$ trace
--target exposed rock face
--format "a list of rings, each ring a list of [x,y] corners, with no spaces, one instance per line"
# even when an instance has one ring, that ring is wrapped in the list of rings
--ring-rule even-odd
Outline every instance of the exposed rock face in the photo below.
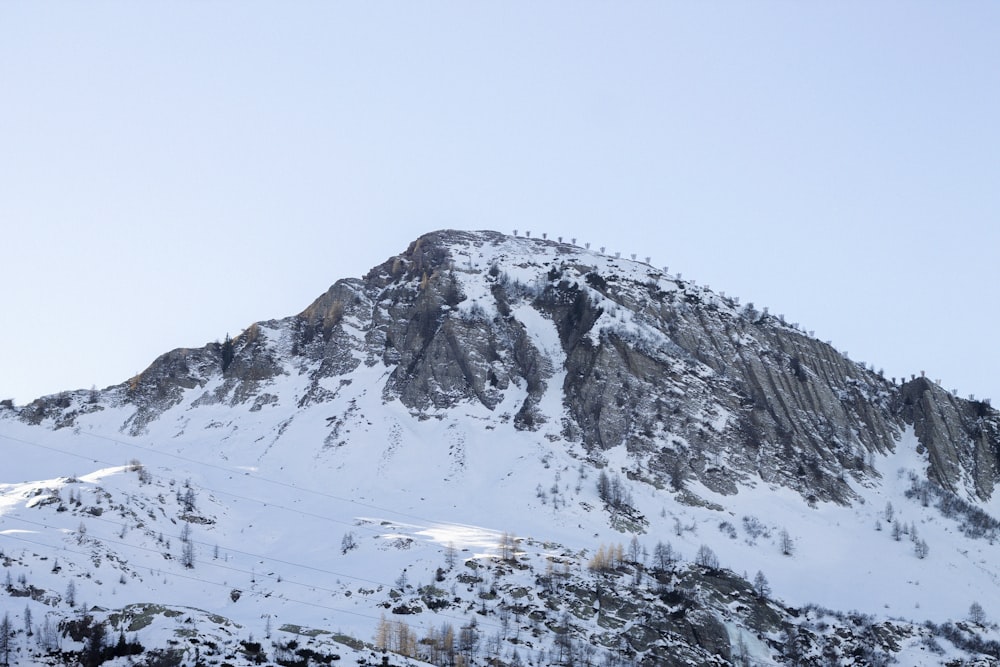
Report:
[[[449,410],[468,412],[488,430],[508,422],[551,450],[565,444],[581,471],[616,466],[613,475],[668,489],[678,505],[723,515],[718,530],[738,515],[739,495],[725,508],[699,497],[695,480],[720,493],[736,494],[757,483],[793,489],[808,501],[854,502],[854,489],[876,484],[872,455],[892,451],[903,432],[911,428],[928,456],[927,482],[912,475],[913,491],[942,506],[946,497],[962,531],[994,539],[1000,524],[966,500],[989,499],[996,489],[1000,451],[1000,415],[986,403],[959,399],[922,377],[897,385],[780,319],[644,265],[592,253],[567,244],[481,232],[443,231],[425,235],[365,276],[338,281],[297,316],[257,323],[230,341],[165,353],[140,374],[115,388],[48,396],[21,408],[0,405],[1,416],[59,428],[72,427],[82,414],[113,408],[125,411],[121,429],[135,435],[152,428],[163,413],[216,409],[253,412],[258,434],[274,432],[274,442],[308,406],[323,406],[296,447],[337,447],[358,436],[350,429],[376,418],[352,413],[390,402],[395,420],[400,405],[418,419],[446,418]],[[943,629],[812,608],[790,608],[730,571],[703,564],[652,566],[644,554],[587,572],[587,551],[564,549],[560,558],[547,542],[536,547],[561,568],[534,570],[532,589],[519,574],[531,569],[531,558],[471,559],[461,573],[437,569],[437,586],[365,591],[397,617],[451,609],[456,615],[499,607],[533,622],[529,641],[552,642],[566,665],[593,655],[641,656],[643,665],[746,664],[748,641],[779,664],[883,664],[906,643],[924,642],[930,651],[940,635],[967,651],[1000,655],[1000,647],[976,644],[976,629],[961,624]],[[664,527],[644,508],[602,496],[603,508],[581,498],[581,512],[606,511],[612,529],[655,537]],[[326,408],[355,402],[340,393],[351,384],[368,392],[368,407]],[[270,417],[269,406],[281,403],[283,421]],[[178,519],[201,524],[203,520],[187,511]],[[387,441],[400,436],[390,426],[381,432]],[[436,439],[418,443],[427,449],[440,445]]]
[[[650,453],[650,466],[670,475],[675,486],[693,474],[721,492],[734,487],[732,482],[748,473],[797,488],[816,497],[846,499],[843,471],[864,472],[865,452],[889,450],[901,427],[888,409],[891,384],[839,355],[828,346],[751,309],[738,310],[709,293],[675,281],[667,291],[651,281],[644,284],[589,272],[586,280],[617,308],[638,313],[646,330],[637,333],[615,325],[602,329],[597,345],[585,338],[573,345],[577,322],[594,321],[595,315],[565,281],[551,286],[543,301],[573,305],[552,307],[553,317],[562,322],[568,357],[565,392],[568,406],[589,446],[608,447],[624,442],[630,449]]]
[[[368,282],[382,287],[367,340],[371,349],[382,349],[381,361],[394,368],[383,390],[387,400],[397,396],[407,406],[416,410],[449,408],[461,401],[474,400],[491,409],[495,408],[511,385],[523,382],[528,394],[518,414],[519,422],[530,428],[536,418],[533,408],[551,371],[542,355],[530,342],[524,324],[510,314],[507,296],[496,275],[481,273],[474,274],[491,288],[494,303],[458,308],[469,299],[463,292],[452,255],[442,250],[446,247],[436,235],[428,235],[413,243],[407,253],[370,272]]]
[[[900,387],[774,317],[663,274],[647,266],[596,256],[562,244],[505,237],[491,233],[438,232],[421,237],[404,253],[370,272],[365,281],[368,300],[374,304],[370,320],[359,322],[368,350],[393,370],[383,389],[386,399],[397,398],[416,411],[448,408],[462,401],[477,401],[492,410],[514,385],[527,391],[517,416],[524,429],[556,416],[536,412],[540,396],[562,374],[563,435],[595,452],[621,444],[646,457],[649,474],[676,487],[693,477],[720,491],[734,490],[736,481],[758,476],[766,482],[791,486],[811,498],[850,501],[846,476],[865,477],[869,452],[888,452],[905,427],[912,425],[932,453],[933,478],[957,491],[962,469],[971,472],[976,495],[988,498],[996,478],[997,414],[986,406],[957,399],[936,388],[923,399],[923,409],[912,409],[912,383]],[[526,305],[545,316],[557,329],[562,356],[547,355],[535,345],[517,308]],[[483,248],[491,249],[493,259],[477,265],[469,259]],[[479,285],[474,305],[464,291],[471,282]]]
[[[211,345],[199,350],[187,349],[177,349],[162,355],[144,371],[125,384],[124,400],[136,406],[136,410],[125,425],[133,434],[141,432],[146,423],[155,418],[164,410],[178,403],[181,399],[185,390],[203,386],[206,378],[211,375],[218,363],[217,350]]]
[[[986,404],[955,398],[923,378],[897,385],[775,317],[639,263],[602,256],[567,244],[481,232],[440,231],[421,236],[404,252],[370,271],[363,279],[340,280],[298,316],[252,326],[234,340],[229,357],[218,342],[197,350],[176,350],[160,357],[146,371],[108,394],[137,409],[125,426],[136,433],[188,391],[222,378],[201,400],[259,409],[269,401],[268,384],[280,374],[297,373],[310,377],[310,389],[300,398],[302,404],[328,400],[334,392],[325,378],[349,378],[361,366],[385,365],[383,398],[399,401],[416,414],[428,414],[472,402],[494,412],[506,399],[517,399],[513,417],[518,428],[548,430],[571,442],[579,442],[598,460],[606,449],[624,444],[639,463],[630,474],[679,490],[693,478],[720,492],[735,492],[737,482],[760,481],[792,487],[808,498],[851,502],[848,477],[863,481],[870,474],[869,453],[890,451],[903,430],[911,426],[930,455],[929,477],[951,492],[966,492],[984,500],[992,495],[998,474],[1000,416]],[[22,410],[22,418],[37,421],[52,416],[63,426],[73,422],[56,397],[47,397]],[[542,398],[555,392],[562,414],[540,408]]]
[[[900,389],[901,413],[907,423],[913,424],[920,443],[927,448],[931,464],[928,477],[953,493],[961,492],[966,475],[977,498],[986,499],[992,495],[998,476],[998,456],[1000,452],[1000,430],[996,412],[983,402],[959,399],[924,378],[918,378],[904,384]]]

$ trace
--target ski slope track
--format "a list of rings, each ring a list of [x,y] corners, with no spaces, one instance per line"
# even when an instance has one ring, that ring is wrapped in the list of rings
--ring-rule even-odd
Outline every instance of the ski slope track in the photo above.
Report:
[[[23,405],[0,404],[0,606],[5,620],[0,659],[11,664],[198,665],[781,665],[1000,665],[1000,501],[997,494],[1000,416],[986,401],[965,401],[922,377],[886,378],[781,318],[658,268],[554,240],[446,230],[426,234],[365,276],[340,280],[297,316],[254,323],[233,339],[166,353],[135,377],[103,390],[68,391]]]

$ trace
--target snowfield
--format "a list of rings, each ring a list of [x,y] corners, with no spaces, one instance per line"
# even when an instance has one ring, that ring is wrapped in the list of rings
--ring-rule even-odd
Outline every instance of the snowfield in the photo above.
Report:
[[[273,661],[302,647],[358,663],[381,664],[382,653],[373,647],[385,622],[403,621],[419,637],[475,624],[484,648],[495,634],[506,639],[494,647],[505,660],[545,665],[558,650],[551,633],[529,641],[531,619],[501,620],[492,586],[533,597],[540,573],[563,570],[583,579],[602,577],[587,566],[600,547],[637,543],[646,564],[658,542],[668,542],[687,564],[707,545],[723,567],[751,581],[759,570],[768,578],[772,598],[809,611],[814,624],[829,611],[936,624],[965,620],[974,601],[982,605],[989,624],[1000,618],[1000,554],[993,540],[971,538],[935,507],[910,493],[929,465],[912,431],[904,433],[893,452],[870,459],[881,478],[871,485],[851,484],[859,499],[850,505],[808,501],[794,491],[752,479],[733,495],[721,495],[695,481],[680,493],[647,484],[624,444],[596,454],[563,437],[565,357],[555,325],[525,300],[511,310],[549,365],[540,411],[547,419],[536,432],[515,429],[513,417],[525,398],[526,387],[511,385],[494,411],[476,403],[420,415],[382,394],[389,366],[361,364],[346,384],[331,376],[323,385],[335,398],[300,406],[309,386],[308,370],[289,364],[265,389],[276,398],[256,411],[202,400],[221,380],[184,392],[183,399],[132,437],[123,427],[135,408],[103,396],[97,411],[81,412],[70,429],[29,425],[0,410],[0,557],[7,582],[0,603],[13,628],[11,664],[36,664],[45,623],[58,624],[93,611],[119,614],[113,633],[149,646],[179,646],[190,665],[214,643],[221,662],[253,664],[255,642]],[[478,274],[501,262],[513,279],[529,283],[537,277],[535,244],[515,238],[508,245],[471,248],[461,277],[465,308],[490,301]],[[601,470],[619,480],[643,522],[633,534],[611,519],[597,493]],[[754,664],[780,664],[766,639],[734,620],[725,624],[731,642]],[[937,665],[964,655],[945,641],[937,654],[915,640],[896,655],[901,665]],[[681,289],[675,281],[646,265],[600,256],[601,269]],[[420,596],[459,603],[402,615],[393,610]],[[614,325],[647,336],[640,314],[620,308]],[[80,650],[87,644],[60,633],[56,642],[62,650]],[[605,632],[595,617],[578,621],[585,634]],[[596,255],[582,251],[561,256],[564,261],[594,262]],[[721,432],[729,415],[705,414],[703,418]],[[279,341],[287,334],[276,324],[261,334]],[[982,630],[986,639],[1000,637],[994,624]],[[79,408],[89,399],[81,391],[71,397]],[[498,566],[516,554],[518,568]],[[126,665],[129,658],[118,657],[104,664]]]

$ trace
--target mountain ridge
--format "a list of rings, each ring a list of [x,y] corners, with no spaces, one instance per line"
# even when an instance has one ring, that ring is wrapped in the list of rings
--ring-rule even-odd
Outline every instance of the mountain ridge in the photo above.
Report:
[[[289,581],[248,582],[261,562],[272,571],[337,560],[339,572],[368,572],[352,584],[324,584],[343,620],[345,608],[365,615],[348,624],[357,640],[385,639],[380,612],[393,628],[449,613],[492,645],[462,659],[561,664],[602,660],[609,664],[785,664],[799,652],[818,661],[827,653],[843,664],[875,664],[887,657],[933,664],[975,656],[990,665],[994,628],[957,622],[964,606],[1000,581],[993,554],[998,415],[987,403],[958,399],[922,377],[896,384],[780,319],[644,264],[545,239],[445,230],[424,235],[362,277],[339,280],[297,315],[255,323],[230,341],[168,352],[126,383],[95,392],[68,392],[0,411],[0,437],[25,451],[59,451],[51,460],[28,455],[7,474],[37,482],[1,485],[3,537],[29,539],[8,526],[25,521],[37,549],[92,547],[71,578],[107,606],[115,597],[92,580],[140,577],[174,605],[195,597],[201,610],[261,630],[255,609],[315,628],[329,622],[305,609],[326,603],[318,591],[289,594]],[[240,571],[240,601],[199,594],[172,581],[179,575],[215,571],[212,542]],[[24,552],[4,562],[46,582],[36,608],[67,622],[79,615],[57,592],[61,574],[39,575],[39,562]],[[73,451],[109,467],[90,482],[64,471]],[[497,627],[506,613],[525,634],[494,640],[471,619]],[[263,524],[253,556],[240,555],[241,536]],[[886,563],[860,564],[854,556],[869,549],[890,550]],[[755,590],[749,572],[767,569],[774,595]],[[935,580],[935,564],[961,573],[956,587]],[[397,642],[388,648],[437,663],[427,650]],[[196,536],[172,542],[152,527],[171,532],[188,525]],[[898,618],[920,618],[932,606],[934,628]],[[122,518],[118,528],[99,521],[112,507]],[[450,540],[468,550],[447,566]],[[806,582],[818,572],[845,590]],[[658,558],[664,543],[672,544],[678,559]],[[231,654],[252,660],[230,637]],[[315,530],[329,520],[342,535]],[[865,581],[868,590],[847,590],[850,581]],[[355,660],[380,661],[360,648]],[[238,492],[244,484],[265,502]],[[81,486],[96,501],[79,502]],[[113,466],[136,455],[143,463]],[[199,496],[197,512],[184,497]]]
[[[966,491],[985,501],[993,495],[1000,449],[1000,419],[985,401],[969,401],[948,394],[922,376],[897,385],[777,318],[642,264],[592,253],[566,243],[483,232],[444,231],[425,234],[362,278],[340,280],[296,316],[252,324],[232,342],[235,350],[221,390],[232,406],[254,399],[251,409],[258,410],[274,398],[258,387],[285,372],[277,358],[284,354],[261,342],[261,327],[290,327],[295,331],[283,342],[292,363],[320,362],[311,372],[313,393],[301,401],[322,400],[319,379],[347,375],[361,364],[383,363],[392,370],[382,392],[386,401],[396,398],[415,411],[451,407],[458,401],[473,398],[492,410],[514,377],[527,385],[528,395],[516,415],[517,423],[529,429],[547,370],[509,310],[509,301],[537,289],[532,305],[557,325],[567,374],[561,388],[570,414],[563,434],[598,450],[626,442],[630,448],[648,448],[656,427],[643,413],[664,422],[678,405],[662,387],[673,382],[676,391],[717,396],[733,392],[735,401],[718,401],[711,408],[735,416],[720,439],[765,449],[757,474],[769,470],[777,454],[797,457],[795,475],[818,469],[821,497],[847,499],[837,471],[865,468],[859,458],[891,449],[904,424],[912,424],[931,455],[931,477],[951,492]],[[195,349],[178,349],[163,355],[130,382],[122,400],[138,407],[128,428],[139,429],[162,405],[178,401],[181,391],[205,385],[223,355],[222,343]],[[540,255],[548,264],[545,284],[522,282],[499,273],[499,263],[473,269],[473,261],[488,263],[481,250],[489,246],[504,256],[521,252],[520,269]],[[696,449],[719,447],[703,420],[696,429],[681,426],[683,440]],[[469,300],[461,286],[469,275],[487,278],[489,292]],[[613,272],[611,285],[599,272],[602,262],[606,271],[629,265],[632,290],[624,289]],[[641,309],[627,326],[603,325],[595,336],[592,328],[626,309]],[[52,400],[27,406],[26,419],[38,421]],[[679,475],[676,457],[663,456],[658,466]],[[627,377],[623,385],[606,382],[608,376]],[[655,395],[656,404],[632,405]],[[501,351],[511,360],[497,363]],[[731,479],[716,482],[732,489]]]

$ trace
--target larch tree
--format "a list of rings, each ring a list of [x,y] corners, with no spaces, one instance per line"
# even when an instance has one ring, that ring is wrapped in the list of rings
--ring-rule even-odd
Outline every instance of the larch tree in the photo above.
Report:
[[[978,602],[974,602],[970,605],[969,612],[969,621],[978,625],[984,625],[986,622],[986,615],[982,606]]]
[[[770,594],[771,591],[768,580],[762,571],[758,570],[753,581],[753,589],[757,596],[761,598],[767,598]]]
[[[457,549],[451,541],[446,546],[444,554],[446,566],[450,570],[454,568],[457,563],[458,557],[458,553]]]
[[[711,548],[704,544],[699,547],[695,560],[695,564],[710,569],[719,569],[720,565],[717,556]]]
[[[195,564],[195,551],[194,544],[191,538],[191,531],[190,524],[185,522],[181,534],[182,549],[181,550],[181,564],[186,568],[193,569]]]
[[[653,555],[653,561],[656,568],[662,572],[668,573],[672,573],[679,558],[669,542],[665,543],[661,541],[655,545]]]
[[[70,607],[75,607],[76,603],[76,588],[75,581],[71,579],[68,583],[66,590],[65,599],[67,603]]]
[[[790,556],[794,554],[795,548],[794,541],[786,529],[783,528],[780,532],[779,537],[779,546],[780,550],[783,555]]]
[[[2,656],[5,666],[9,665],[9,658],[12,647],[12,629],[9,615],[5,612],[0,623],[0,656]]]

